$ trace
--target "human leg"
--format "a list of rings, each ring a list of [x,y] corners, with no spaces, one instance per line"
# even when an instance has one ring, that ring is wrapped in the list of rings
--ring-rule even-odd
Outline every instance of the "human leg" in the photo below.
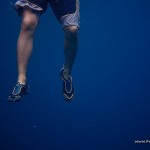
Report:
[[[36,14],[30,9],[28,8],[24,8],[22,15],[22,20],[21,29],[18,40],[17,47],[17,54],[18,72],[18,81],[14,87],[14,88],[11,94],[9,95],[8,100],[10,102],[17,102],[21,100],[23,96],[29,93],[29,87],[27,83],[26,82],[26,74],[28,62],[32,52],[33,42],[33,38],[35,29],[38,23],[38,18]]]
[[[65,57],[64,62],[64,77],[67,79],[71,74],[72,68],[76,57],[78,45],[78,28],[75,26],[66,26],[68,27],[64,27],[65,38],[64,47],[64,53]]]
[[[35,30],[37,26],[40,14],[41,14],[46,11],[48,0],[35,0],[37,1],[31,0],[18,0],[15,4],[14,6],[19,15],[22,16],[22,20],[21,29],[18,40],[17,47],[17,53],[18,71],[18,81],[14,87],[14,88],[11,94],[9,95],[8,100],[10,102],[16,102],[21,100],[24,95],[28,94],[29,90],[29,87],[27,83],[26,82],[26,75],[28,63],[32,52],[33,44],[33,39]]]
[[[27,8],[26,8],[23,13],[22,16],[22,20],[21,29],[18,40],[17,47],[17,53],[18,71],[18,82],[22,83],[20,84],[25,84],[26,82],[26,75],[28,62],[30,58],[32,51],[33,45],[33,41],[34,33],[38,23],[38,19],[37,14],[32,11],[31,9]]]
[[[65,98],[67,101],[71,101],[74,97],[74,93],[73,82],[72,78],[71,73],[76,56],[77,52],[78,44],[78,37],[79,19],[79,1],[77,0],[65,0],[61,1],[61,0],[60,1],[53,3],[53,1],[50,3],[56,17],[61,24],[64,31],[65,38],[64,47],[64,65],[60,72],[60,76],[63,82],[63,94]]]

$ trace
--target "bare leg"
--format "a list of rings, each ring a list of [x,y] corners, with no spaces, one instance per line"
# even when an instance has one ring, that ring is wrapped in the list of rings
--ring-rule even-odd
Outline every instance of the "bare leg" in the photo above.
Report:
[[[18,39],[17,48],[17,53],[18,69],[18,82],[22,83],[20,84],[25,84],[26,80],[26,72],[29,59],[31,55],[33,46],[33,42],[34,32],[38,23],[38,19],[37,15],[30,9],[28,8],[24,10],[22,18],[22,22],[20,34]]]
[[[76,56],[78,45],[78,32],[77,34],[78,28],[75,26],[68,26],[70,27],[66,27],[64,28],[65,38],[65,45],[64,50],[65,56],[64,71],[64,77],[67,79],[71,74],[72,67],[74,63]]]

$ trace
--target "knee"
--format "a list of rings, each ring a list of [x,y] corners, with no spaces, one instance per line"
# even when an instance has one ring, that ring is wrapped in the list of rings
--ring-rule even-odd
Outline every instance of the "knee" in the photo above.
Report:
[[[66,27],[64,28],[65,32],[66,38],[70,39],[74,39],[77,38],[78,28],[75,26],[68,26],[70,27]]]
[[[38,21],[37,20],[30,17],[24,17],[22,20],[21,30],[24,31],[34,31],[34,30],[36,27],[38,23]]]

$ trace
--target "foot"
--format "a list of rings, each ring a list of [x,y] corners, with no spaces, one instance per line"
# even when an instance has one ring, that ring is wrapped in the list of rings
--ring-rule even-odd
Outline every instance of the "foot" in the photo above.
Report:
[[[21,100],[23,96],[29,93],[29,85],[27,84],[21,84],[20,82],[16,82],[18,83],[14,86],[13,92],[9,95],[8,100],[8,102],[17,102]]]
[[[70,76],[66,79],[64,76],[64,67],[63,67],[60,72],[60,76],[63,82],[63,91],[62,89],[63,93],[63,94],[66,100],[68,101],[72,101],[74,97],[74,90],[73,86],[72,77]]]

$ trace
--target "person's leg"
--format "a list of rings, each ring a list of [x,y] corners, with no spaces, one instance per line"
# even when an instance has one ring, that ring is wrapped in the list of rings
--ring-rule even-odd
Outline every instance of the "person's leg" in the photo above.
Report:
[[[33,42],[33,38],[35,29],[38,23],[38,16],[32,10],[28,8],[24,8],[22,15],[22,22],[21,29],[18,40],[17,49],[17,53],[18,71],[18,81],[14,88],[12,92],[8,97],[8,101],[11,102],[17,102],[21,100],[23,96],[29,93],[29,86],[26,82],[26,73],[28,62],[32,52]]]
[[[36,13],[34,13],[31,9],[27,8],[25,8],[22,15],[22,22],[20,34],[18,39],[17,48],[17,53],[18,71],[18,82],[22,83],[20,84],[25,84],[26,82],[26,74],[28,62],[31,55],[33,46],[33,42],[34,32],[38,23],[38,19],[39,19]]]
[[[64,51],[65,57],[64,65],[60,71],[60,76],[63,82],[63,86],[62,91],[64,96],[67,101],[69,101],[73,100],[74,96],[74,90],[72,77],[71,73],[74,62],[76,57],[78,44],[78,37],[79,19],[80,19],[79,12],[79,0],[59,0],[57,1],[50,1],[50,4],[56,17],[61,24],[64,31],[65,37]]]
[[[64,67],[64,76],[66,79],[69,78],[69,77],[71,74],[72,67],[74,63],[76,57],[78,45],[78,30],[77,26],[66,26],[68,27],[64,27],[65,38],[64,49],[65,58]]]
[[[76,56],[78,44],[78,32],[77,34],[78,27],[76,26],[66,26],[65,28],[64,26],[65,39],[64,50],[65,56],[65,60],[64,65],[61,70],[60,72],[60,76],[63,82],[63,89],[62,87],[63,94],[66,100],[68,101],[72,101],[74,97],[74,90],[72,78],[71,73],[72,67],[74,63]]]
[[[64,70],[64,76],[66,79],[71,75],[71,71],[75,60],[77,51],[78,43],[78,32],[80,16],[79,11],[79,0],[62,0],[64,1],[59,0],[57,1],[50,1],[50,4],[56,17],[61,24],[65,34],[65,42],[64,51],[65,55]]]

